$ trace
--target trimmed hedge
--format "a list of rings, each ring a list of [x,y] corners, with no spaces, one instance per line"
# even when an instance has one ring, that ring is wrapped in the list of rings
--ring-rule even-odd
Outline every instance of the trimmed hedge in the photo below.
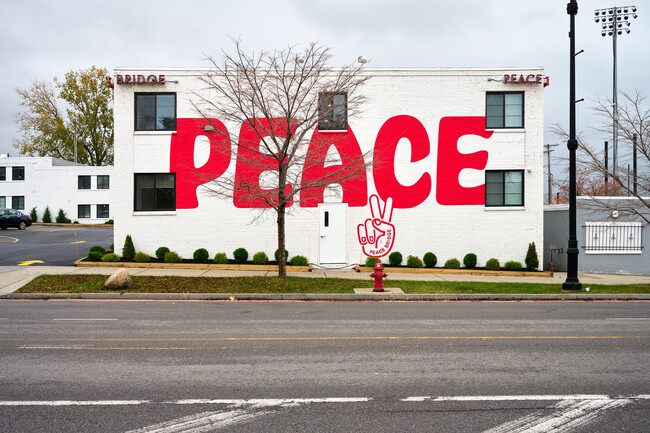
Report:
[[[89,251],[86,257],[88,261],[101,261],[102,259],[102,257],[105,253],[106,252],[94,251]]]
[[[176,252],[170,251],[166,253],[164,257],[164,261],[167,263],[178,263],[182,262],[182,259]]]
[[[308,260],[305,256],[299,255],[295,255],[297,256],[292,257],[289,263],[292,266],[308,266],[309,264]]]
[[[276,263],[277,262],[279,262],[279,249],[276,249],[274,255]],[[289,258],[289,254],[287,250],[285,248],[285,261],[287,261],[288,263]]]
[[[135,254],[134,259],[135,262],[143,263],[147,263],[151,261],[151,257],[149,255],[142,252],[139,252]]]
[[[460,267],[460,262],[458,259],[454,258],[450,259],[445,262],[444,268],[449,269],[459,269]]]
[[[514,261],[509,261],[504,264],[504,268],[507,270],[514,271],[518,271],[523,269],[523,265],[519,262],[512,260]]]
[[[89,251],[92,252],[100,252],[102,256],[103,255],[107,252],[106,251],[102,246],[96,245],[94,246],[92,246]]]
[[[422,268],[423,266],[422,260],[419,257],[415,256],[409,255],[407,259],[407,264],[405,265],[409,268]]]
[[[218,264],[228,264],[228,259],[226,253],[217,253],[214,258],[213,263]]]
[[[423,259],[424,265],[428,268],[434,268],[437,263],[437,258],[435,254],[431,252],[428,252],[424,254]]]
[[[477,263],[477,258],[476,254],[470,253],[469,253],[464,256],[463,260],[463,264],[464,264],[466,268],[475,268]]]
[[[204,248],[200,248],[196,250],[195,250],[193,254],[193,259],[198,262],[204,262],[208,260],[209,256],[209,255],[208,251]]]
[[[104,254],[101,259],[104,262],[118,262],[122,259],[121,258],[119,255],[112,253],[106,253],[108,254]]]
[[[486,263],[486,269],[489,270],[497,271],[500,270],[500,263],[498,259],[494,258],[490,258]]]
[[[156,257],[160,260],[163,260],[164,262],[165,254],[167,253],[171,250],[170,249],[164,246],[162,246],[157,249],[155,253]]]
[[[529,243],[527,253],[525,259],[526,267],[531,270],[537,270],[539,266],[539,262],[535,244],[535,242]]]
[[[253,259],[253,263],[257,265],[263,265],[267,264],[268,260],[268,255],[264,252],[258,252],[254,254]]]
[[[242,263],[247,261],[248,257],[248,253],[246,249],[244,248],[238,248],[233,252],[233,256],[235,260],[236,261]]]
[[[402,264],[403,258],[402,254],[399,252],[395,251],[395,252],[390,253],[388,258],[391,266],[398,266]]]
[[[136,252],[135,249],[132,239],[130,235],[127,235],[125,241],[123,249],[123,256],[122,254],[123,259],[128,260],[132,260],[134,257]]]
[[[371,256],[367,257],[365,263],[365,267],[374,267],[379,259],[380,258],[374,257],[369,257]]]

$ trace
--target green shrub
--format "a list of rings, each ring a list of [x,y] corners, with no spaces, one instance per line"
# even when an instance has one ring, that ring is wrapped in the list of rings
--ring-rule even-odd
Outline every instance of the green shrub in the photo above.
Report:
[[[365,261],[365,267],[374,267],[379,259],[376,257],[367,257]]]
[[[134,258],[135,254],[135,248],[132,239],[130,235],[127,235],[125,241],[123,249],[123,254],[122,256],[124,260],[131,260]]]
[[[88,261],[98,261],[102,260],[102,256],[106,253],[99,251],[91,251],[93,250],[89,251],[86,257]]]
[[[92,246],[89,251],[92,252],[100,252],[102,256],[103,255],[107,252],[106,251],[102,246],[96,245],[94,246]]]
[[[308,260],[305,256],[299,255],[295,255],[297,256],[292,257],[289,263],[292,266],[307,266],[309,265]]]
[[[30,217],[33,223],[37,222],[38,221],[38,217],[37,210],[36,212],[37,207],[33,207],[30,212]]]
[[[194,250],[193,257],[194,261],[199,262],[204,262],[208,260],[209,256],[209,255],[208,251],[204,248],[200,248],[195,251]]]
[[[170,251],[164,255],[164,259],[165,263],[178,263],[182,262],[182,259],[176,252]]]
[[[395,252],[390,253],[388,258],[391,266],[398,266],[402,264],[403,258],[402,254],[399,252],[395,251]]]
[[[486,269],[489,270],[497,271],[500,270],[500,264],[498,259],[494,258],[490,258],[486,263]]]
[[[46,223],[50,223],[52,222],[51,217],[51,213],[48,206],[47,205],[43,215],[43,222]]]
[[[422,260],[419,257],[415,256],[409,255],[407,259],[407,264],[406,266],[410,268],[422,268],[423,266]]]
[[[102,256],[101,259],[104,262],[117,262],[121,260],[120,256],[116,254],[112,253],[107,253]]]
[[[164,246],[162,246],[157,249],[155,253],[156,257],[160,260],[162,260],[164,261],[165,254],[170,251],[170,249]]]
[[[226,253],[217,253],[214,258],[213,263],[218,264],[228,264],[228,261]]]
[[[463,260],[463,264],[464,264],[466,268],[475,268],[477,263],[477,258],[476,254],[472,253],[469,253],[464,256]]]
[[[65,223],[67,222],[67,218],[65,213],[63,209],[59,209],[58,214],[56,218],[56,222],[59,223]]]
[[[110,219],[105,222],[103,223],[109,225],[110,225],[114,224],[113,219]]]
[[[137,252],[134,257],[134,261],[136,262],[143,263],[147,263],[151,261],[151,257],[149,255],[142,252]]]
[[[248,257],[248,253],[246,249],[244,248],[238,248],[233,252],[233,256],[235,260],[236,261],[242,263],[247,261]]]
[[[423,257],[423,261],[426,267],[429,268],[434,268],[437,263],[437,258],[435,254],[431,252],[426,252]]]
[[[109,251],[114,251],[114,244],[113,243],[111,244],[109,249],[111,250]]]
[[[445,262],[444,268],[449,269],[459,269],[460,267],[460,262],[458,259],[454,258],[450,259]]]
[[[525,259],[526,267],[530,270],[537,270],[539,266],[539,262],[535,244],[534,242],[529,243],[528,250]]]
[[[276,249],[275,254],[274,252],[275,261],[278,262],[279,262],[279,249]],[[289,254],[287,250],[285,248],[285,261],[288,262],[289,258]]]
[[[514,271],[522,270],[523,269],[523,265],[519,262],[515,261],[509,261],[504,264],[504,268],[507,270]]]
[[[71,223],[71,220],[70,219],[66,219],[66,223]],[[76,219],[73,224],[80,224]]]
[[[268,257],[265,252],[258,252],[254,254],[253,259],[253,263],[257,265],[264,265],[268,263]]]

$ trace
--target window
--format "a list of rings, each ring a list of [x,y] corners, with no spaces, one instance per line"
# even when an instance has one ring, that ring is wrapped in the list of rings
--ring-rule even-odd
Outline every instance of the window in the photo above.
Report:
[[[110,177],[109,175],[98,175],[97,178],[97,189],[109,189]]]
[[[78,189],[91,189],[91,176],[84,175],[80,175],[79,177],[78,175]]]
[[[135,174],[134,184],[135,183],[134,211],[160,211],[175,210],[175,174],[171,173],[164,173],[160,174]]]
[[[347,94],[325,93],[321,93],[319,96],[319,130],[347,130],[348,125],[347,120]]]
[[[12,199],[12,209],[19,210],[24,210],[25,206],[24,200],[24,196],[13,196]]]
[[[168,131],[172,131],[176,129],[176,93],[135,93],[135,131],[154,131],[159,130]]]
[[[6,167],[0,167],[0,181],[5,181],[6,179]]]
[[[642,253],[642,222],[586,222],[586,239],[585,252],[588,254],[638,254]]]
[[[493,93],[491,92],[486,94],[486,129],[499,128],[524,128],[524,123],[523,108],[524,92],[505,92]]]
[[[0,196],[0,208],[5,208],[6,206],[6,197],[4,196]]]
[[[97,210],[96,215],[97,213],[97,218],[109,218],[109,205],[107,204],[98,204],[97,206]]]
[[[79,219],[84,218],[90,218],[90,207],[92,207],[88,204],[81,204],[83,205],[78,205],[78,217]]]
[[[523,197],[524,186],[523,171],[520,170],[516,171],[485,171],[485,206],[523,206],[524,202]]]
[[[12,167],[12,180],[25,180],[25,175],[24,166],[19,166],[15,167]]]

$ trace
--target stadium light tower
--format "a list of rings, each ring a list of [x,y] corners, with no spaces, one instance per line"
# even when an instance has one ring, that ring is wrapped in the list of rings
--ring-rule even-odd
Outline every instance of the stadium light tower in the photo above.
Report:
[[[637,19],[636,6],[623,6],[621,7],[615,6],[610,8],[600,9],[594,11],[595,18],[594,19],[596,23],[601,23],[601,35],[604,37],[611,36],[613,43],[613,98],[612,102],[613,118],[613,153],[613,175],[616,176],[617,161],[618,153],[618,124],[617,89],[617,36],[630,33],[630,19]]]

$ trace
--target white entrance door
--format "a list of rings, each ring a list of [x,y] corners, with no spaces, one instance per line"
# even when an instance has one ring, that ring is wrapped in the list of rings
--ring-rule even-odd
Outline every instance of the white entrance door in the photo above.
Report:
[[[347,203],[322,203],[318,205],[319,213],[319,233],[320,237],[319,242],[319,264],[347,264]]]

